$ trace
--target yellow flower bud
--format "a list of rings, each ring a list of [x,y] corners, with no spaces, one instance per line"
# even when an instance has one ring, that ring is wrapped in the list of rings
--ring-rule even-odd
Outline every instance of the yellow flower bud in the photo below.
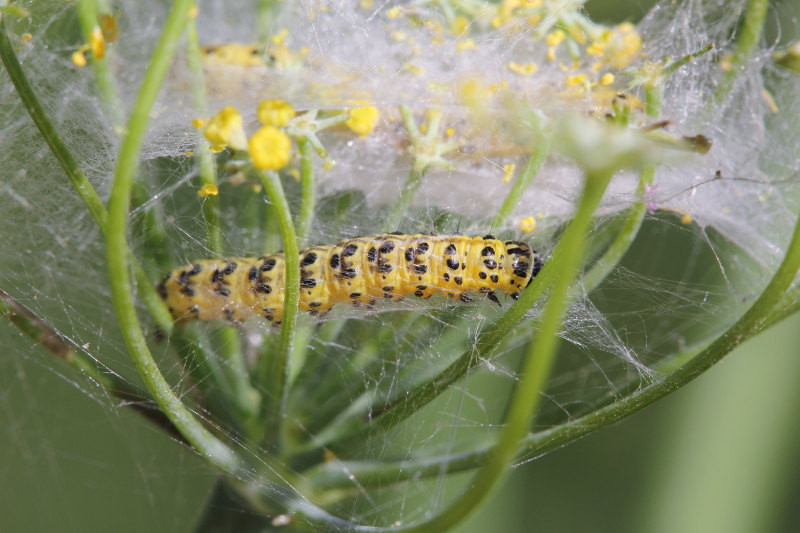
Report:
[[[380,117],[380,112],[375,106],[365,107],[351,109],[349,113],[349,118],[344,124],[354,132],[363,137],[371,132],[377,124]]]
[[[265,126],[281,127],[295,117],[295,110],[289,103],[282,100],[264,100],[259,102],[257,112],[259,121]]]
[[[204,132],[205,138],[211,143],[213,147],[222,148],[228,146],[235,150],[245,150],[247,147],[247,141],[243,126],[243,120],[237,109],[232,106],[226,106],[209,120]]]
[[[256,168],[263,170],[279,170],[288,164],[291,156],[291,140],[284,132],[272,126],[265,126],[257,131],[250,139],[248,144],[251,157]]]

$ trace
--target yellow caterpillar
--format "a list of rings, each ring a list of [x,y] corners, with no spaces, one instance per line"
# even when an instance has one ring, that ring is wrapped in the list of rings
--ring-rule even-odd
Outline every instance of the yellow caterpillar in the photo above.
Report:
[[[438,292],[461,301],[470,301],[467,292],[477,292],[499,304],[495,291],[500,290],[516,299],[523,288],[527,286],[543,265],[541,257],[525,242],[496,240],[491,234],[484,237],[383,234],[346,240],[332,246],[316,246],[300,251],[301,271],[299,309],[315,316],[326,312],[336,303],[349,302],[355,306],[372,306],[380,298],[398,301],[410,295],[425,299]],[[255,258],[232,258],[224,260],[202,260],[172,271],[157,288],[176,321],[225,319],[237,323],[252,315],[259,315],[276,324],[280,324],[283,314],[285,260],[282,252]]]

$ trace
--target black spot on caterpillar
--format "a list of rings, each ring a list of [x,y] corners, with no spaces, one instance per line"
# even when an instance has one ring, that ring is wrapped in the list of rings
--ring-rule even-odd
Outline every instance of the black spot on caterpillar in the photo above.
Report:
[[[299,309],[318,316],[332,308],[334,304],[347,302],[355,306],[372,306],[378,298],[399,301],[408,296],[428,298],[439,292],[456,301],[469,302],[468,292],[475,292],[499,304],[495,291],[501,291],[516,299],[541,269],[543,262],[539,255],[524,242],[496,240],[491,234],[484,237],[382,234],[343,241],[333,246],[316,246],[300,251],[301,275]],[[237,258],[198,261],[172,271],[157,288],[176,321],[225,319],[237,323],[252,315],[258,315],[279,324],[283,315],[285,261],[282,252],[256,258]]]

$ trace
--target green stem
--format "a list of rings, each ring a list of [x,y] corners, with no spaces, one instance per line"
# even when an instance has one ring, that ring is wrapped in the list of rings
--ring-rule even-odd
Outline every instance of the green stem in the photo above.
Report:
[[[57,358],[63,361],[103,387],[106,392],[120,401],[122,405],[132,409],[138,414],[174,438],[184,439],[167,417],[160,411],[148,407],[142,402],[148,399],[147,393],[128,383],[106,368],[99,368],[100,363],[81,349],[68,342],[68,340],[39,319],[29,310],[0,288],[0,315],[7,319],[22,333],[39,344]]]
[[[629,208],[628,212],[622,227],[604,253],[584,276],[583,287],[586,293],[592,293],[620,262],[636,238],[643,222],[647,209],[646,201],[642,200]],[[644,193],[646,185],[651,184],[655,173],[655,167],[648,163],[643,168],[640,173],[639,187],[637,192],[641,197]]]
[[[24,72],[14,51],[13,46],[8,37],[4,16],[0,21],[0,57],[19,96],[37,128],[59,162],[76,191],[87,207],[101,229],[105,228],[108,216],[104,205],[86,176],[57,132],[38,99]]]
[[[516,207],[524,193],[530,186],[542,165],[549,155],[550,149],[550,143],[546,136],[540,134],[523,171],[515,182],[494,219],[492,226],[494,228],[501,228]]]
[[[90,61],[95,77],[95,82],[107,109],[112,115],[112,124],[117,134],[121,133],[124,120],[123,110],[106,57],[98,58],[91,54]],[[76,8],[83,35],[85,41],[89,42],[94,28],[98,27],[98,21],[99,9],[96,0],[78,0]]]
[[[247,423],[255,419],[260,401],[258,392],[252,387],[241,347],[239,331],[232,327],[222,327],[219,333],[219,352],[223,362],[221,369],[225,376],[229,385],[227,389],[236,407],[237,415]],[[191,19],[187,22],[186,61],[193,78],[192,89],[193,104],[199,116],[204,117],[209,113],[206,98],[206,84],[201,59],[201,52],[195,19]],[[219,195],[209,195],[203,200],[202,207],[203,216],[206,224],[206,246],[213,257],[223,257],[222,233],[220,228]],[[199,175],[201,184],[217,186],[218,182],[213,158],[208,143],[198,134],[198,147]]]
[[[260,378],[262,384],[266,384],[265,390],[262,394],[262,408],[265,419],[264,427],[267,435],[275,449],[280,449],[282,417],[285,410],[288,380],[290,375],[289,365],[292,352],[292,345],[298,317],[298,310],[300,279],[300,271],[299,248],[290,210],[277,172],[258,172],[278,220],[285,258],[285,270],[284,311],[277,349],[262,354]]]
[[[186,61],[193,78],[192,87],[192,96],[194,107],[200,117],[208,116],[208,107],[206,99],[206,84],[202,66],[200,45],[195,19],[190,19],[187,24]],[[206,245],[211,255],[215,257],[223,257],[222,234],[220,227],[219,204],[219,197],[215,195],[208,195],[203,201],[202,207],[203,215],[206,225]],[[200,181],[202,185],[218,185],[214,161],[208,143],[198,134],[198,153]]]
[[[389,528],[392,532],[415,533],[446,530],[461,521],[478,506],[506,473],[509,462],[514,458],[520,441],[528,430],[554,363],[558,344],[558,333],[569,302],[569,289],[577,274],[586,246],[586,235],[590,227],[594,211],[613,174],[608,170],[587,174],[586,184],[574,217],[564,234],[552,261],[558,263],[559,269],[553,282],[553,289],[548,297],[538,334],[529,344],[529,349],[523,361],[519,381],[514,390],[499,438],[467,489],[447,508],[429,520],[406,527]]]
[[[298,240],[301,244],[305,243],[307,238],[309,229],[314,216],[315,200],[315,179],[313,159],[314,149],[308,139],[304,137],[299,137],[297,141],[300,158],[301,192],[300,208],[297,220],[297,236]]]
[[[405,215],[412,202],[414,197],[422,182],[427,171],[427,167],[417,171],[416,165],[411,171],[400,193],[398,200],[392,207],[387,215],[383,225],[388,231],[394,231],[398,230]]]
[[[518,457],[537,456],[561,447],[599,429],[629,416],[689,383],[719,361],[743,342],[767,327],[788,316],[789,312],[781,311],[780,302],[793,301],[800,293],[799,289],[789,290],[800,268],[800,218],[798,218],[783,261],[760,296],[738,321],[714,341],[665,377],[609,405],[554,428],[531,434],[522,440]],[[414,459],[395,463],[377,463],[359,462],[345,463],[348,475],[353,475],[363,487],[438,475],[445,469],[450,472],[472,469],[484,463],[491,447],[487,445],[462,454]],[[319,489],[318,481],[323,489],[351,487],[353,480],[322,467],[310,473],[309,482]],[[792,312],[800,309],[798,304]]]
[[[563,254],[559,251],[564,245],[562,239],[555,248],[552,259],[547,262],[532,284],[523,291],[517,301],[495,322],[483,330],[478,336],[472,348],[464,353],[444,370],[431,379],[399,397],[392,400],[372,412],[371,421],[367,422],[362,418],[351,418],[346,423],[348,427],[338,429],[336,442],[341,443],[357,434],[362,436],[367,423],[370,432],[384,431],[396,425],[426,405],[458,380],[487,360],[508,335],[551,285],[561,269],[559,257]],[[589,193],[595,209],[599,203],[604,192],[591,187]],[[319,446],[326,443],[316,442]]]
[[[383,226],[389,231],[394,231],[398,229],[420,186],[427,171],[427,165],[421,165],[419,157],[420,146],[423,141],[422,136],[412,112],[407,106],[400,106],[400,110],[402,119],[412,145],[412,152],[414,159],[412,169],[404,185],[396,202],[392,207],[387,215]]]
[[[758,45],[769,5],[769,0],[749,0],[744,16],[744,22],[737,38],[735,51],[730,59],[730,66],[723,74],[722,80],[715,93],[715,101],[720,102],[727,96],[740,72],[742,67],[748,60],[754,48]]]
[[[126,238],[129,207],[134,176],[137,168],[141,144],[146,131],[151,110],[170,65],[186,22],[189,9],[193,6],[193,0],[175,0],[171,8],[143,79],[128,123],[127,132],[122,141],[109,203],[106,237],[108,273],[113,302],[123,339],[136,368],[155,401],[190,444],[215,466],[232,475],[239,473],[240,463],[233,451],[204,427],[177,397],[160,371],[148,348],[135,311],[128,270],[129,256]]]
[[[23,70],[8,38],[4,18],[0,22],[0,57],[19,96],[34,123],[64,171],[75,190],[104,234],[107,230],[108,213],[102,201],[75,159],[57,132],[54,126],[45,112]],[[140,297],[160,329],[168,334],[172,329],[172,317],[139,263],[134,261],[134,272]]]

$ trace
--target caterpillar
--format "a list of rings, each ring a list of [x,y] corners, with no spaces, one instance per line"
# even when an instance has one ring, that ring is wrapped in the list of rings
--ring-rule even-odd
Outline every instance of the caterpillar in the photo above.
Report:
[[[354,306],[372,306],[380,299],[399,301],[410,295],[420,298],[429,298],[440,292],[453,299],[466,302],[471,300],[467,293],[475,292],[500,305],[495,291],[500,290],[515,299],[537,274],[543,265],[543,259],[525,242],[496,240],[491,234],[484,237],[382,234],[341,241],[333,246],[316,246],[300,251],[300,284],[299,309],[317,317],[330,310],[334,304],[348,302]],[[158,291],[176,321],[225,319],[238,324],[250,315],[260,315],[276,325],[280,324],[283,314],[285,260],[282,252],[255,258],[231,258],[223,260],[201,260],[174,270],[158,285]]]

